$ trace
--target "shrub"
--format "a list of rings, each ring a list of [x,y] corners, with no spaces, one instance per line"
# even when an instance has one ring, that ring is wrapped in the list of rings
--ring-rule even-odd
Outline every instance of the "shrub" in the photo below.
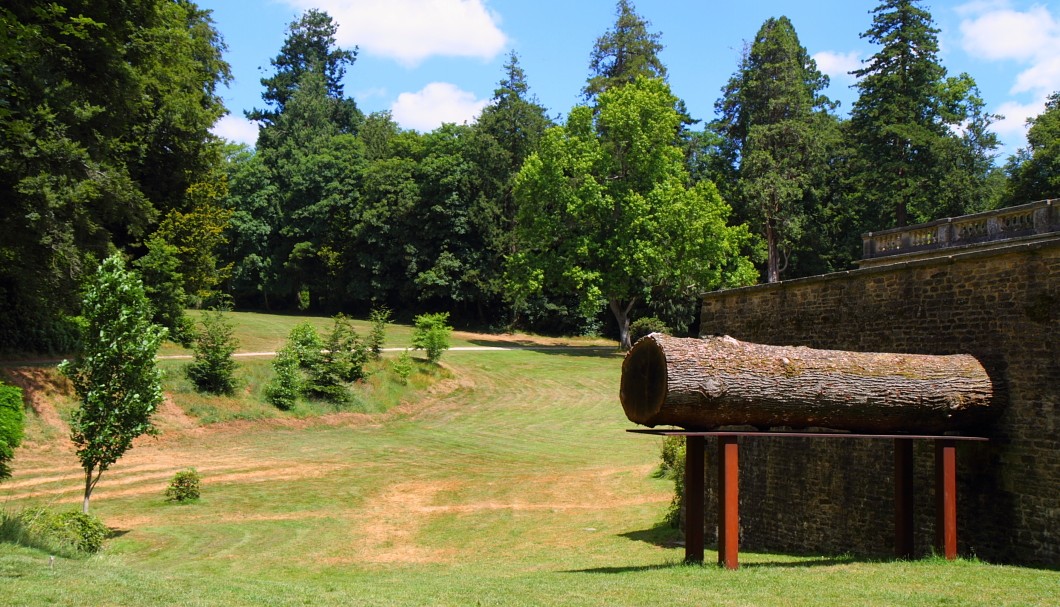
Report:
[[[202,317],[203,330],[196,335],[194,343],[194,361],[185,368],[186,376],[195,384],[197,391],[218,395],[231,395],[237,387],[237,381],[234,374],[237,364],[232,356],[238,346],[238,342],[234,337],[233,325],[224,316],[222,310],[206,311]]]
[[[662,461],[660,469],[665,470],[667,475],[674,481],[674,495],[664,517],[665,521],[673,528],[680,528],[684,501],[685,451],[685,439],[681,437],[665,437],[661,455]]]
[[[323,352],[309,369],[309,377],[304,385],[304,393],[332,402],[341,404],[349,401],[350,395],[346,385],[351,382],[363,380],[367,375],[365,368],[370,355],[368,347],[359,337],[348,318],[339,313],[334,319],[334,324],[325,341]]]
[[[408,380],[411,376],[414,369],[412,357],[407,347],[398,358],[393,363],[391,367],[394,373],[399,379],[403,385],[408,383]]]
[[[193,467],[185,470],[177,472],[171,481],[165,492],[166,500],[183,503],[200,499],[200,485],[201,477]]]
[[[0,383],[0,480],[10,477],[11,473],[9,462],[14,458],[14,449],[20,444],[23,437],[24,417],[24,408],[21,388]]]
[[[412,338],[415,349],[421,349],[425,351],[429,362],[435,363],[439,360],[443,352],[449,348],[449,338],[453,329],[447,323],[449,316],[449,312],[444,313],[424,314],[415,317],[414,322],[415,327]]]
[[[74,511],[54,512],[42,507],[26,509],[16,515],[3,514],[3,523],[0,527],[4,539],[21,544],[67,555],[74,555],[78,553],[95,553],[102,549],[103,543],[109,532],[103,521],[94,515]]]
[[[307,370],[311,369],[321,356],[325,345],[316,330],[310,323],[304,322],[294,327],[289,334],[286,346],[291,348],[300,368]]]
[[[641,338],[651,333],[656,332],[670,334],[671,330],[663,321],[655,317],[642,317],[634,321],[630,326],[630,339],[632,344]]]
[[[386,325],[391,321],[391,312],[387,307],[373,308],[370,314],[369,319],[371,323],[371,328],[367,340],[367,344],[374,358],[378,360],[381,356],[386,334]]]
[[[289,342],[278,353],[272,364],[274,371],[274,375],[265,388],[265,397],[268,402],[282,410],[288,410],[294,407],[302,390],[302,380],[299,368],[299,360],[295,350]]]

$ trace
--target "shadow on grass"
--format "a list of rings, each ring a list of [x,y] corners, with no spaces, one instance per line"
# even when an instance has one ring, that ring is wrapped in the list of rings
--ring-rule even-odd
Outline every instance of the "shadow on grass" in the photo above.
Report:
[[[617,347],[609,346],[540,345],[527,340],[511,339],[472,339],[466,341],[476,346],[518,349],[556,355],[592,357],[597,358],[616,358],[625,354]]]
[[[620,534],[620,536],[633,541],[638,541],[648,543],[663,548],[676,548],[684,546],[683,536],[681,532],[665,523],[661,523],[649,529],[628,532]]]
[[[815,567],[825,567],[865,562],[880,562],[869,559],[860,559],[844,556],[828,557],[808,558],[803,560],[783,561],[740,562],[740,569],[810,568]],[[650,565],[622,567],[600,567],[565,571],[564,573],[622,574],[673,569],[683,567],[705,567],[715,568],[720,567],[709,553],[702,563],[686,563],[682,561]]]

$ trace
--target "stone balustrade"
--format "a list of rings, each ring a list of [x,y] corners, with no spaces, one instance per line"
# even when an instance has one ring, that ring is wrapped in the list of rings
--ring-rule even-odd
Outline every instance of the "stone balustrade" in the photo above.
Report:
[[[913,253],[1041,235],[1060,231],[1060,199],[1050,199],[1023,205],[954,218],[946,218],[927,223],[863,234],[863,260],[869,260],[901,254]]]

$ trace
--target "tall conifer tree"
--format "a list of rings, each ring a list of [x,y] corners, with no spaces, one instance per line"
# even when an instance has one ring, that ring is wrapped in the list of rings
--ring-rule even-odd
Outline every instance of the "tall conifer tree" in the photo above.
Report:
[[[767,277],[769,282],[778,281],[786,259],[808,225],[815,210],[810,194],[811,187],[826,163],[826,145],[835,120],[826,112],[835,105],[821,94],[828,81],[802,46],[790,21],[785,17],[768,19],[762,26],[716,105],[721,117],[713,126],[725,139],[721,149],[736,181],[734,196],[742,217],[753,224],[767,244]]]

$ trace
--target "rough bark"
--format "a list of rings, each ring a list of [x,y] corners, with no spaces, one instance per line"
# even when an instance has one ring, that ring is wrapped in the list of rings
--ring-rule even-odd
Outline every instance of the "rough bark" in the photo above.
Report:
[[[871,433],[900,432],[933,434],[969,428],[987,421],[993,411],[993,385],[983,366],[971,355],[938,356],[884,353],[864,353],[744,343],[727,336],[698,339],[675,338],[656,333],[639,340],[627,354],[623,364],[620,398],[628,419],[647,426],[668,425],[701,430],[747,425],[763,429],[775,427],[801,428],[815,427]]]

